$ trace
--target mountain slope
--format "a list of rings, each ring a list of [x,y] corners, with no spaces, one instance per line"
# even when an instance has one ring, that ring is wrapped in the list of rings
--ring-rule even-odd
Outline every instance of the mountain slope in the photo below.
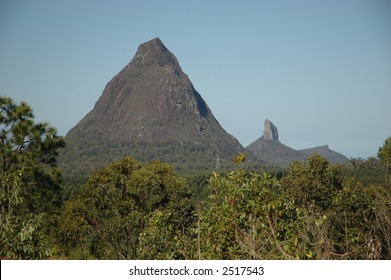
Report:
[[[246,147],[247,152],[248,151],[258,159],[266,161],[280,167],[286,167],[294,161],[303,161],[307,158],[306,154],[291,148],[283,144],[277,140],[268,140],[263,137],[261,137]]]
[[[307,155],[307,156],[311,156],[312,154],[316,153],[322,156],[323,157],[327,158],[330,163],[342,163],[350,161],[347,157],[340,153],[334,151],[330,149],[328,145],[325,145],[321,146],[299,150],[301,152]]]
[[[65,138],[69,143],[63,154],[62,161],[64,166],[79,166],[82,160],[88,165],[102,165],[126,155],[130,155],[141,161],[149,161],[155,159],[171,162],[178,167],[189,168],[213,167],[218,155],[227,161],[231,156],[244,150],[238,141],[223,129],[213,115],[207,104],[196,90],[188,77],[182,70],[177,59],[164,45],[158,37],[140,45],[134,57],[106,86],[102,94],[91,111],[73,128],[69,131]]]

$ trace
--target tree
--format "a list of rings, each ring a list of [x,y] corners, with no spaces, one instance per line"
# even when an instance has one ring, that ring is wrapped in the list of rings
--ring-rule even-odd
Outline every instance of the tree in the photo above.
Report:
[[[382,147],[380,147],[378,152],[378,156],[384,164],[390,171],[391,169],[391,137],[390,137],[386,139]]]
[[[91,258],[103,259],[172,258],[183,258],[180,252],[179,242],[175,242],[179,235],[186,234],[194,220],[192,207],[189,193],[185,187],[185,181],[176,176],[171,166],[155,161],[148,164],[142,164],[130,157],[126,157],[122,161],[116,162],[91,175],[83,189],[78,195],[67,202],[63,212],[59,217],[57,237],[58,243],[68,258],[84,259]],[[161,228],[168,224],[167,228]]]
[[[341,167],[330,165],[325,158],[315,155],[309,158],[307,163],[294,163],[288,168],[287,173],[282,179],[278,180],[265,173],[261,174],[240,169],[223,174],[213,174],[209,180],[208,188],[211,195],[198,213],[198,221],[193,228],[195,235],[186,253],[190,258],[211,259],[390,259],[391,213],[391,203],[389,191],[379,186],[365,186],[351,178],[342,176]]]
[[[59,173],[56,168],[57,150],[65,145],[63,138],[56,135],[56,130],[43,123],[35,123],[31,108],[24,102],[17,105],[9,98],[0,96],[0,223],[0,256],[15,259],[39,259],[49,257],[52,253],[49,239],[45,233],[45,226],[47,222],[47,211],[58,205],[59,201]]]
[[[15,104],[11,98],[5,97],[0,97],[0,172],[5,174],[24,169],[21,179],[21,196],[28,197],[20,206],[21,210],[29,212],[41,212],[46,211],[59,204],[60,194],[60,186],[59,184],[60,174],[56,166],[56,162],[59,149],[65,146],[65,142],[63,138],[57,135],[56,129],[50,126],[46,123],[35,123],[32,110],[25,102],[21,102],[19,105]]]
[[[239,169],[222,175],[216,173],[211,176],[208,187],[211,194],[207,202],[199,212],[199,220],[194,229],[196,237],[193,241],[192,258],[205,259],[286,259],[305,258],[307,251],[305,247],[298,243],[297,235],[299,223],[304,214],[302,210],[293,204],[293,200],[283,194],[279,182],[274,178],[266,173],[260,174]]]
[[[45,237],[42,231],[42,225],[43,219],[42,215],[28,214],[22,217],[15,211],[25,198],[21,196],[21,188],[22,190],[21,180],[24,169],[17,172],[9,172],[0,174],[0,205],[1,209],[0,222],[0,234],[1,238],[0,243],[0,254],[3,258],[18,259],[40,259],[49,257],[51,253],[51,249],[47,245]]]
[[[305,208],[314,208],[313,211],[325,211],[331,207],[333,198],[337,191],[342,188],[343,178],[340,165],[333,166],[324,158],[317,154],[316,154],[308,158],[308,164],[297,162],[292,163],[289,168],[287,174],[280,182],[285,186],[287,191],[294,197],[296,203]]]
[[[389,196],[380,188],[372,186],[366,186],[352,178],[342,176],[341,167],[330,165],[327,160],[317,155],[313,155],[308,160],[308,164],[295,163],[290,166],[286,176],[280,181],[287,192],[293,199],[298,207],[305,209],[307,216],[302,226],[301,237],[312,248],[313,256],[317,258],[352,259],[389,258],[390,243],[386,241],[390,235],[389,221],[390,216],[389,207],[390,203]]]

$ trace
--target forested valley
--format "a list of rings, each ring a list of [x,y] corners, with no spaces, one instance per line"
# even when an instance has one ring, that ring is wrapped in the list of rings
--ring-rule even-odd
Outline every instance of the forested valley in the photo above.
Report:
[[[157,161],[142,163],[128,156],[84,177],[64,174],[57,164],[58,155],[66,143],[63,137],[57,135],[56,129],[45,123],[35,122],[32,110],[26,103],[15,104],[11,98],[0,97],[0,212],[0,259],[263,259],[391,259],[391,137],[387,138],[375,157],[366,159],[351,159],[348,165],[332,165],[327,160],[316,154],[308,158],[306,162],[294,162],[286,169],[247,169],[244,164],[246,154],[240,154],[233,159],[235,167],[230,170],[219,170],[189,175],[179,175],[171,165]]]

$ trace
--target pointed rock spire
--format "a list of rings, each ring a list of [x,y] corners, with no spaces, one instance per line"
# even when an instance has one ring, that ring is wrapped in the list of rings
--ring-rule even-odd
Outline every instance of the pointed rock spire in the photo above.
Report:
[[[264,125],[263,138],[266,140],[277,140],[278,142],[278,131],[276,126],[274,126],[272,122],[267,119],[264,121]]]

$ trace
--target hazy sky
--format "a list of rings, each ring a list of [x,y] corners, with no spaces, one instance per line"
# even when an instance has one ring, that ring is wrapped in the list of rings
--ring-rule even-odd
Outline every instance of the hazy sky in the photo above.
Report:
[[[0,95],[10,96],[17,102],[24,100],[32,106],[37,120],[50,122],[63,135],[91,110],[108,82],[131,60],[139,44],[157,37],[172,51],[197,90],[203,97],[222,126],[245,146],[262,136],[264,118],[269,118],[278,128],[281,143],[297,149],[329,144],[330,148],[351,157],[376,156],[378,148],[391,133],[391,1],[384,0],[262,1],[185,1],[129,1],[0,0]]]

